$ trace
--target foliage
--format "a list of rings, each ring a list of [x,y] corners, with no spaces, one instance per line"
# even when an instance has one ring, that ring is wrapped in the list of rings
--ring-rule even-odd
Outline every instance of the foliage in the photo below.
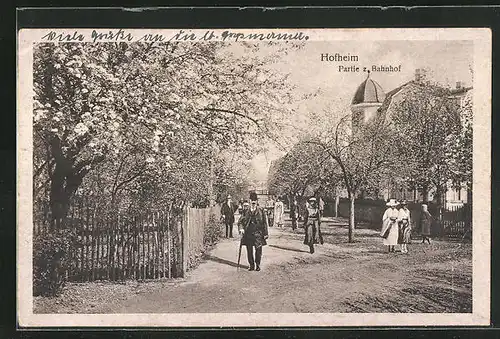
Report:
[[[401,101],[395,102],[390,113],[395,134],[395,146],[398,151],[398,156],[405,165],[404,172],[400,176],[412,178],[416,185],[424,191],[424,199],[427,199],[427,192],[434,186],[440,195],[454,171],[450,152],[451,146],[456,143],[461,130],[460,121],[460,115],[455,101],[450,98],[450,91],[435,85],[429,84],[421,85],[415,84],[401,93]]]
[[[330,175],[335,178],[341,177],[351,203],[350,207],[349,230],[349,242],[354,241],[354,230],[355,226],[354,213],[354,200],[361,191],[379,186],[382,180],[388,177],[390,172],[398,165],[392,146],[392,134],[388,125],[383,117],[379,116],[362,126],[352,129],[350,115],[346,115],[339,120],[333,131],[329,131],[312,139],[308,142],[318,146],[338,165],[337,171],[331,171]]]
[[[223,177],[214,178],[213,166],[220,152],[255,152],[258,139],[275,137],[278,119],[286,113],[286,103],[290,100],[285,79],[266,67],[267,60],[260,60],[251,53],[234,54],[222,43],[169,43],[79,43],[39,44],[35,46],[34,59],[34,194],[49,201],[53,226],[59,229],[66,216],[70,199],[78,190],[98,194],[103,202],[115,208],[140,208],[147,204],[157,203],[181,205],[188,201],[203,201],[217,178],[219,186],[227,185],[223,178],[230,171],[218,168]],[[247,50],[259,50],[259,46],[251,45]]]
[[[268,182],[268,189],[278,195],[297,195],[301,197],[314,194],[322,185],[328,185],[329,172],[334,164],[331,163],[322,148],[316,145],[303,140],[294,145],[288,153],[276,161]]]
[[[211,246],[216,244],[221,237],[222,237],[223,233],[222,229],[223,229],[221,221],[213,214],[211,214],[207,223],[205,227],[204,240],[204,244],[207,246]]]
[[[376,186],[381,182],[397,164],[394,160],[394,151],[392,148],[392,136],[388,126],[382,118],[378,118],[359,129],[354,131],[351,130],[349,116],[347,115],[339,121],[334,131],[327,134],[332,136],[310,141],[321,146],[330,157],[338,164],[343,181],[345,187],[349,196],[356,196],[361,190]]]
[[[76,245],[76,237],[74,233],[69,231],[62,231],[51,234],[42,234],[38,235],[33,238],[33,289],[34,295],[55,296],[65,284],[64,272],[72,265],[67,256],[68,248]]]
[[[452,179],[456,187],[460,187],[463,182],[469,190],[472,189],[473,143],[473,113],[472,96],[469,91],[465,96],[463,102],[460,106],[461,128],[457,138],[453,140],[449,143],[449,154],[450,158],[449,162],[452,169]]]

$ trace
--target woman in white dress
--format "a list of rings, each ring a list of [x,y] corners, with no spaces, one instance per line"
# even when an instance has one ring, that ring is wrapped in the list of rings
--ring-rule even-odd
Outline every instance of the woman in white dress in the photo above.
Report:
[[[398,204],[395,199],[391,199],[386,205],[388,207],[383,216],[382,225],[382,229],[380,234],[383,238],[383,244],[388,247],[388,252],[395,252],[395,247],[398,243],[399,228],[398,225],[398,216],[399,212],[397,208]]]
[[[278,199],[275,204],[274,207],[274,225],[276,225],[281,228],[283,228],[284,222],[284,205],[280,198]]]

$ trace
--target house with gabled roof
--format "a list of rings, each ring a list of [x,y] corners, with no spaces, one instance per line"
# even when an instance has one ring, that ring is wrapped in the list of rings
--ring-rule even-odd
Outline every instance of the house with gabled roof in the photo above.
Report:
[[[358,127],[372,120],[377,116],[382,115],[387,119],[390,119],[393,107],[405,97],[405,93],[414,89],[419,86],[423,86],[427,78],[427,72],[423,69],[417,69],[415,72],[415,78],[390,91],[385,93],[382,87],[374,80],[370,74],[358,87],[353,97],[351,104],[351,119],[353,131]],[[389,183],[384,187],[380,187],[378,196],[372,198],[390,199],[388,198],[404,199],[409,201],[420,202],[424,200],[421,192],[406,185],[398,185]],[[455,206],[460,206],[467,202],[468,198],[468,193],[465,187],[456,189],[450,184],[443,198],[446,207]],[[456,88],[449,90],[448,98],[456,101],[460,108],[464,106],[467,100],[471,100],[472,94],[472,87],[465,87],[462,82],[456,82]],[[435,192],[429,191],[428,201],[433,201]],[[464,121],[461,116],[462,124]]]

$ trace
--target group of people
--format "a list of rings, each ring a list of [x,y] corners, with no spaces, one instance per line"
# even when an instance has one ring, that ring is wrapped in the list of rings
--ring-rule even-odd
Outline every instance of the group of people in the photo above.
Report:
[[[266,212],[266,209],[259,206],[256,192],[250,193],[250,202],[245,201],[241,204],[240,211],[240,217],[238,221],[238,231],[241,236],[240,246],[245,246],[247,251],[247,257],[249,265],[249,271],[260,271],[260,266],[262,258],[262,247],[266,245],[269,234],[269,220],[272,220],[277,227],[284,228],[284,204],[282,199],[278,199],[273,205],[273,216],[271,219]],[[305,233],[304,244],[309,246],[310,253],[314,253],[314,244],[324,244],[320,226],[324,203],[320,200],[320,205],[315,197],[311,197],[306,204],[305,210],[303,212],[303,218]],[[228,194],[227,201],[221,205],[221,214],[225,224],[226,230],[226,238],[233,238],[233,226],[235,219],[234,215],[237,207],[231,200],[231,196]],[[296,222],[298,218],[298,208],[293,211]],[[267,208],[271,207],[270,203],[265,205]]]
[[[408,253],[408,246],[411,242],[411,232],[412,228],[410,211],[405,200],[398,202],[394,199],[390,199],[386,205],[388,208],[384,213],[382,219],[382,228],[380,234],[383,239],[383,244],[388,247],[388,252],[395,252],[395,246],[400,245],[402,253]],[[421,224],[422,244],[426,241],[430,244],[430,240],[431,226],[433,218],[428,211],[428,206],[425,204],[422,205],[422,211],[420,220]]]
[[[269,221],[272,225],[276,227],[283,228],[284,226],[284,216],[285,208],[284,204],[283,199],[279,197],[275,200],[270,196],[266,203],[266,209]]]
[[[260,207],[258,203],[257,194],[253,191],[250,195],[250,202],[245,201],[240,208],[240,217],[238,221],[238,231],[241,236],[240,246],[245,246],[247,250],[247,255],[250,271],[259,271],[262,258],[262,247],[266,245],[269,234],[270,218],[266,212],[266,207]],[[398,201],[391,199],[386,204],[387,208],[382,217],[382,227],[380,235],[383,239],[383,244],[388,247],[389,252],[395,252],[396,245],[400,245],[402,253],[408,253],[408,246],[411,242],[411,233],[412,229],[411,214],[406,201]],[[299,208],[296,200],[291,202],[291,210],[292,228],[296,227],[301,214],[305,231],[304,244],[309,246],[310,254],[315,253],[314,244],[324,244],[321,228],[321,219],[323,215],[324,205],[321,199],[310,197],[306,204],[303,213],[299,214]],[[221,212],[226,228],[226,238],[233,238],[234,215],[239,206],[231,202],[231,196],[227,196],[227,201],[221,207]],[[422,204],[421,225],[422,242],[430,242],[431,226],[433,219],[428,210],[428,205]],[[273,207],[273,223],[279,227],[283,227],[284,204],[279,198]]]

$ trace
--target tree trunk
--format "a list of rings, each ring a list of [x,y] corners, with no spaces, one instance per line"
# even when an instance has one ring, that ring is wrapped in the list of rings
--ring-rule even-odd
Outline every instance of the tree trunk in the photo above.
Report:
[[[472,190],[472,184],[471,182],[468,186],[467,184],[467,203],[471,205],[469,206],[472,206],[473,195]]]
[[[422,187],[423,203],[426,204],[428,203],[428,198],[429,188],[428,184],[424,184]]]
[[[436,199],[437,205],[438,219],[441,220],[442,218],[443,200],[443,188],[441,185],[437,185],[436,190]]]
[[[60,165],[56,165],[55,169],[52,175],[51,181],[50,198],[50,204],[51,220],[50,225],[51,229],[62,229],[69,207],[69,197],[65,189],[65,173]]]
[[[63,228],[65,223],[70,204],[70,200],[81,184],[85,176],[89,170],[80,164],[76,168],[74,162],[64,157],[61,151],[57,151],[60,155],[54,158],[55,160],[55,165],[54,170],[51,176],[50,197],[51,223],[50,221],[51,229],[59,229]]]
[[[350,194],[350,202],[349,215],[350,213],[349,220],[348,243],[349,242],[350,243],[354,242],[354,238],[355,220],[355,215],[354,211],[355,205],[355,196],[354,194]]]
[[[335,197],[334,212],[335,217],[338,217],[338,213],[339,201],[339,197],[338,193]]]

